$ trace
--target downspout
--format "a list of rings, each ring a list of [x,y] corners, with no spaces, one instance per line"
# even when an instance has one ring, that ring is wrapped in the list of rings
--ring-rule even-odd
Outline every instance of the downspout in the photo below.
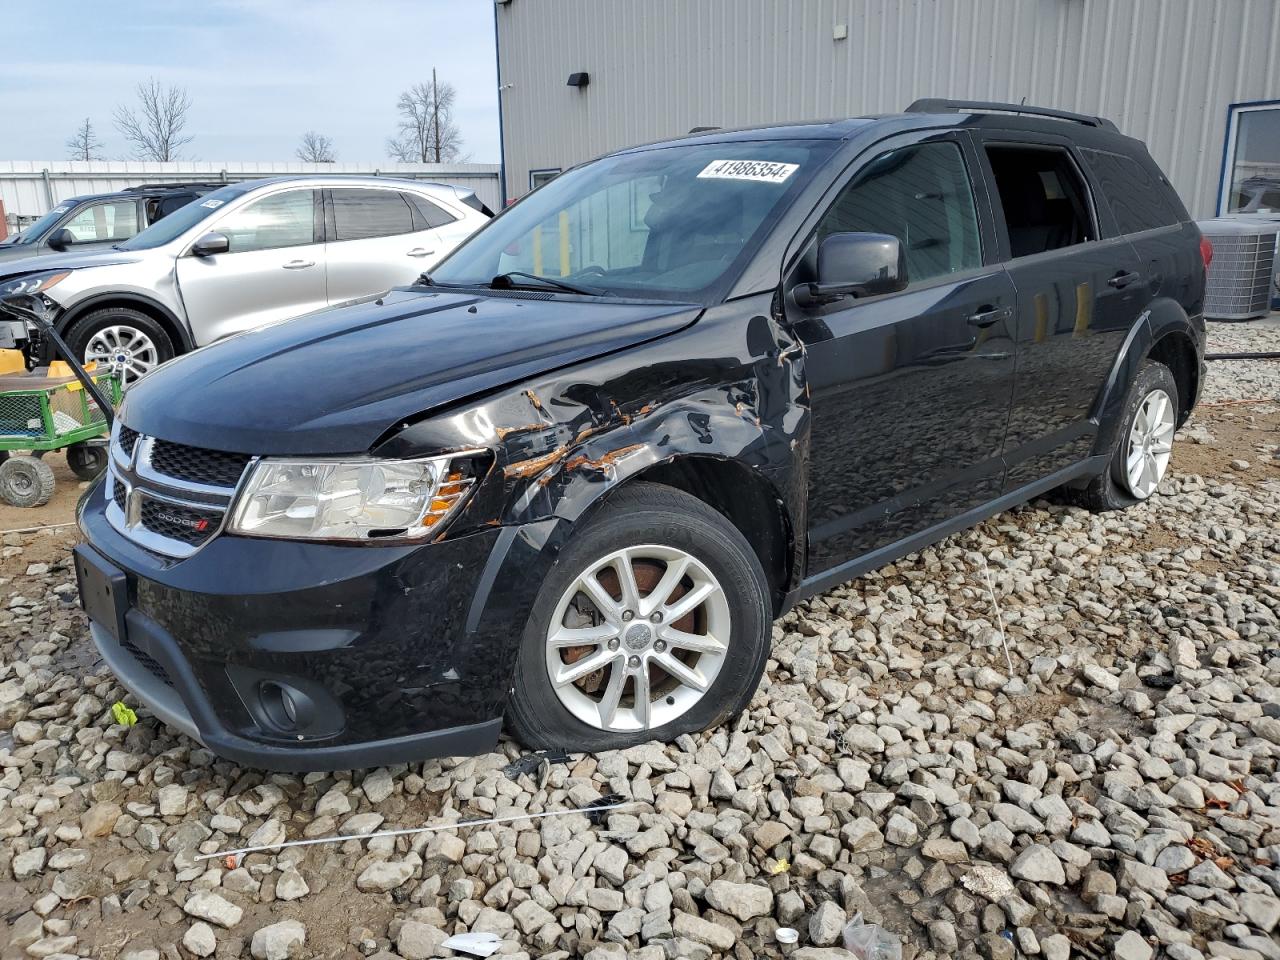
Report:
[[[505,151],[505,135],[503,117],[503,92],[498,17],[499,4],[493,4],[494,18],[495,60],[497,80],[500,160],[500,196],[501,204],[497,212],[501,213],[507,204],[507,193]]]
[[[44,167],[41,172],[42,178],[44,185],[48,207],[51,211],[56,205],[51,180],[50,170]]]

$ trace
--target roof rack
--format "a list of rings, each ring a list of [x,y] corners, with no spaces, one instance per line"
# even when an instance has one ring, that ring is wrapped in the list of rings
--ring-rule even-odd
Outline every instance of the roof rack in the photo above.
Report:
[[[1113,122],[1105,118],[1055,109],[1018,104],[997,102],[922,98],[915,101],[906,108],[907,113],[997,112],[1046,117],[1074,122],[1104,129],[1118,130]]]
[[[125,188],[122,192],[144,192],[154,190],[175,190],[187,188],[205,188],[216,189],[227,185],[226,183],[209,181],[194,181],[190,182],[165,182],[141,184]]]

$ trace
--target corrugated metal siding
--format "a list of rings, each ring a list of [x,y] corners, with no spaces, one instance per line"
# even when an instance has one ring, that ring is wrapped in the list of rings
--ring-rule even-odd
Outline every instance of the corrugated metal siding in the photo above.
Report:
[[[499,165],[390,163],[380,166],[351,163],[317,164],[290,161],[225,163],[186,161],[171,162],[111,161],[0,161],[0,198],[9,217],[36,217],[46,212],[60,200],[77,195],[109,192],[149,182],[233,181],[300,173],[381,175],[431,180],[472,189],[483,202],[496,211],[500,206]]]
[[[1228,103],[1280,97],[1280,0],[644,0],[512,0],[496,6],[502,83],[513,85],[502,92],[508,194],[526,193],[530,169],[567,167],[617,147],[681,134],[698,125],[737,126],[778,121],[895,112],[922,96],[1025,102],[1108,116],[1125,132],[1144,139],[1196,217],[1214,213]],[[565,86],[574,71],[589,71],[591,84],[583,91]],[[833,40],[836,24],[847,24],[848,40]]]

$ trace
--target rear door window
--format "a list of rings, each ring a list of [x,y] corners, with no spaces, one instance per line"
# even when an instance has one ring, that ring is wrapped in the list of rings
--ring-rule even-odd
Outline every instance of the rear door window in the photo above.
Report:
[[[908,280],[912,283],[978,267],[983,263],[974,195],[961,150],[955,143],[941,142],[899,148],[878,156],[863,167],[841,193],[818,225],[817,242],[836,232],[869,232],[896,235],[904,247]]]
[[[1004,217],[1012,257],[1030,256],[1097,239],[1087,188],[1069,153],[1063,148],[988,143],[985,148],[995,181]]]
[[[1172,188],[1132,158],[1104,151],[1084,149],[1080,152],[1096,176],[1099,186],[1114,214],[1120,230],[1124,235],[1181,223],[1182,213],[1171,199]]]
[[[334,239],[339,241],[356,240],[407,234],[415,232],[413,211],[405,197],[397,191],[370,189],[349,189],[339,188],[331,191],[335,232]]]

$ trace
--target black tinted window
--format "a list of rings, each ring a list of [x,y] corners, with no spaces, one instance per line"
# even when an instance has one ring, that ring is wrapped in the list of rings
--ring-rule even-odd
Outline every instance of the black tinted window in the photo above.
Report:
[[[961,151],[954,143],[937,143],[893,150],[870,161],[842,192],[818,226],[818,241],[836,232],[865,232],[889,234],[898,237],[904,247],[908,279],[913,282],[980,266],[981,253],[974,198]]]
[[[413,213],[405,198],[398,192],[373,189],[333,189],[332,194],[336,241],[345,241],[414,233]]]
[[[1172,188],[1159,180],[1141,164],[1128,157],[1101,151],[1083,150],[1084,156],[1098,180],[1103,194],[1111,206],[1121,232],[1127,234],[1179,223],[1181,219],[1181,211],[1170,199]]]
[[[417,229],[421,229],[439,227],[453,222],[456,218],[437,205],[426,199],[419,196],[405,194],[404,196],[414,209],[418,220]]]
[[[988,145],[986,151],[995,179],[1007,229],[1011,255],[1016,258],[1045,252],[1096,239],[1089,207],[1087,189],[1069,155],[1062,149],[1052,148]]]

